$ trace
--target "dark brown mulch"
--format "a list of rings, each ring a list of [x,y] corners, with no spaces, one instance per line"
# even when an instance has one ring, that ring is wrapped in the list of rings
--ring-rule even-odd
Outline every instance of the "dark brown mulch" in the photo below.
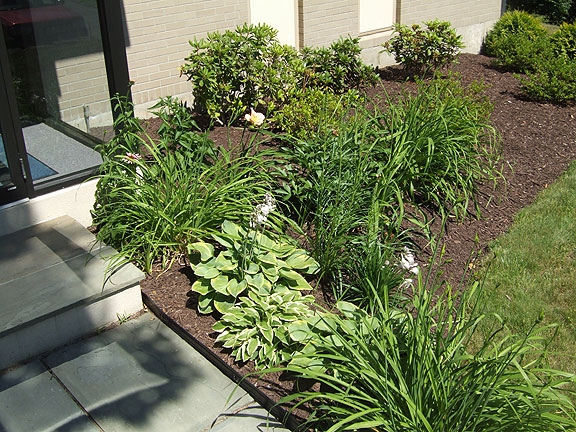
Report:
[[[447,278],[454,281],[460,278],[473,252],[486,250],[490,242],[506,231],[510,226],[516,213],[534,201],[538,193],[556,180],[576,157],[576,105],[562,106],[527,101],[521,98],[518,82],[510,73],[503,73],[490,67],[490,59],[481,55],[464,54],[452,69],[461,74],[464,83],[480,80],[488,85],[487,93],[495,107],[492,122],[502,136],[503,141],[502,158],[506,182],[494,190],[488,185],[482,186],[479,198],[483,216],[479,220],[471,219],[461,223],[452,223],[448,227],[444,240],[449,261],[443,269]],[[175,265],[170,269],[162,273],[155,272],[142,283],[143,292],[167,315],[241,374],[252,372],[251,365],[237,364],[222,350],[214,345],[215,333],[212,329],[214,317],[197,315],[195,308],[195,297],[189,292],[193,273],[184,265]],[[278,395],[291,390],[292,383],[273,378],[258,382],[257,386],[276,399]],[[397,68],[389,68],[382,72],[384,88],[397,90],[402,84],[395,80]],[[212,130],[212,137],[217,142],[227,139],[224,128]],[[379,90],[371,88],[372,95]]]

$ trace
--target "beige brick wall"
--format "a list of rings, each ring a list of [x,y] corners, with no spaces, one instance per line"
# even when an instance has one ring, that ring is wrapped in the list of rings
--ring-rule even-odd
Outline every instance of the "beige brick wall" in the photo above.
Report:
[[[300,46],[326,46],[340,37],[349,35],[353,37],[358,36],[358,0],[299,0],[299,20]]]
[[[137,108],[137,115],[146,116],[150,114],[146,109],[161,97],[172,95],[187,99],[191,99],[191,87],[185,78],[179,76],[179,67],[189,52],[188,41],[194,37],[203,38],[210,31],[224,31],[250,21],[250,0],[124,0],[128,38],[127,56],[131,79],[135,81],[133,89],[133,98]],[[396,0],[396,16],[404,25],[438,18],[450,21],[464,37],[468,52],[478,52],[484,36],[490,27],[500,16],[501,0],[487,0],[483,2],[472,2],[464,0]],[[298,10],[298,37],[300,46],[326,46],[342,36],[358,37],[359,23],[359,0],[297,0]],[[381,44],[391,36],[391,30],[361,37],[364,61],[381,66],[394,62],[391,57],[381,52]]]
[[[464,27],[490,21],[496,20],[500,17],[501,4],[502,0],[469,1],[457,0],[409,0],[399,2],[400,6],[399,9],[400,23],[407,24],[417,23],[430,20],[437,18],[448,21],[456,28]]]
[[[139,109],[137,115],[147,116],[146,108],[162,97],[171,95],[184,97],[191,94],[191,87],[184,77],[179,77],[179,68],[190,51],[188,41],[195,37],[204,38],[208,32],[232,29],[249,20],[249,0],[124,0],[126,17],[128,46],[127,51],[128,64],[131,78],[136,83],[133,87],[133,101]]]

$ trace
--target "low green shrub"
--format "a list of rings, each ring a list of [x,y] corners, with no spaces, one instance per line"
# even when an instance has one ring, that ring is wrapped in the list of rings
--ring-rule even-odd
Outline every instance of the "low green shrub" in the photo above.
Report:
[[[551,40],[555,54],[568,60],[576,60],[576,22],[572,24],[565,23],[560,26],[557,31],[552,34]]]
[[[495,315],[494,333],[475,348],[469,344],[480,324],[489,318],[477,309],[479,289],[477,285],[466,291],[453,292],[451,287],[436,289],[427,287],[420,277],[413,287],[410,299],[394,307],[385,296],[375,303],[374,312],[370,314],[347,303],[339,302],[337,314],[326,313],[313,316],[306,322],[293,323],[289,328],[292,338],[306,345],[293,358],[287,367],[268,370],[273,372],[286,371],[310,382],[318,382],[321,386],[284,397],[281,401],[299,406],[305,403],[312,412],[301,430],[320,430],[330,432],[349,430],[395,431],[402,430],[425,431],[501,431],[505,430],[552,431],[571,430],[576,427],[576,411],[570,399],[575,393],[567,386],[576,383],[575,374],[548,369],[546,361],[547,342],[542,335],[547,328],[537,324],[525,335],[508,334],[504,323]]]
[[[360,98],[357,92],[351,91],[343,95],[337,95],[331,92],[327,92],[318,88],[311,87],[297,93],[294,97],[275,113],[272,120],[277,128],[286,133],[301,139],[306,139],[310,138],[314,135],[338,129],[340,122],[344,119],[347,112],[356,102]]]
[[[511,0],[506,3],[509,10],[521,10],[533,14],[545,16],[547,21],[557,24],[571,20],[576,17],[576,2],[573,0]]]
[[[306,252],[287,240],[275,239],[265,233],[252,229],[248,230],[227,220],[222,223],[222,233],[211,235],[219,248],[217,252],[213,245],[204,241],[191,243],[187,247],[191,267],[198,278],[190,289],[199,294],[198,311],[204,314],[209,314],[215,311],[226,313],[230,311],[241,295],[253,292],[263,295],[287,289],[296,290],[311,290],[310,286],[301,273],[311,274],[317,271],[318,265]]]
[[[549,42],[547,32],[540,19],[522,11],[512,11],[504,13],[486,37],[484,47],[487,54],[496,58],[495,64],[504,69],[523,73],[534,70],[542,57],[546,57],[551,50],[551,46]]]
[[[277,31],[271,27],[264,24],[252,25],[245,24],[232,31],[210,33],[206,39],[190,41],[192,51],[181,67],[181,72],[192,82],[195,105],[198,110],[209,115],[212,119],[228,122],[234,121],[252,107],[261,111],[271,111],[283,103],[297,86],[303,71],[303,65],[296,50],[289,46],[280,44],[276,38]]]
[[[518,76],[521,84],[522,91],[530,98],[538,101],[546,102],[563,103],[576,100],[576,59],[568,60],[562,57],[550,58],[542,62],[536,71],[525,76]]]
[[[351,89],[357,89],[363,84],[373,84],[378,80],[374,68],[364,64],[360,57],[361,51],[358,38],[346,37],[334,42],[328,47],[303,47],[301,53],[305,68],[303,82],[305,88],[311,87],[339,94],[344,93]]]
[[[394,30],[396,34],[388,41],[383,44],[384,51],[394,55],[396,62],[402,64],[407,71],[411,74],[422,77],[447,65],[454,62],[461,48],[463,48],[462,37],[456,33],[449,22],[435,20],[424,23],[425,28],[416,23],[411,26],[396,24]]]

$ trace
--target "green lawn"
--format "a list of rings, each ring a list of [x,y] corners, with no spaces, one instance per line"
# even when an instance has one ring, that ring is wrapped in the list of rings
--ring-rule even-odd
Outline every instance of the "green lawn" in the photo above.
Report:
[[[543,317],[543,323],[558,323],[558,333],[550,346],[552,367],[576,373],[576,186],[576,162],[569,169],[559,180],[542,192],[534,203],[518,214],[509,232],[493,242],[489,269],[485,277],[485,305],[488,311],[495,311],[507,321],[512,330],[526,333],[536,320]]]

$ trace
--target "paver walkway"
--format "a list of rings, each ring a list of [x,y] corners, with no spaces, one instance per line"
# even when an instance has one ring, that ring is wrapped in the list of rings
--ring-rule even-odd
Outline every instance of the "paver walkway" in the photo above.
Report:
[[[64,431],[129,432],[133,431],[188,432],[253,432],[257,431],[288,432],[281,425],[222,373],[152,314],[146,313],[141,316],[100,334],[65,347],[0,375],[0,432]]]

